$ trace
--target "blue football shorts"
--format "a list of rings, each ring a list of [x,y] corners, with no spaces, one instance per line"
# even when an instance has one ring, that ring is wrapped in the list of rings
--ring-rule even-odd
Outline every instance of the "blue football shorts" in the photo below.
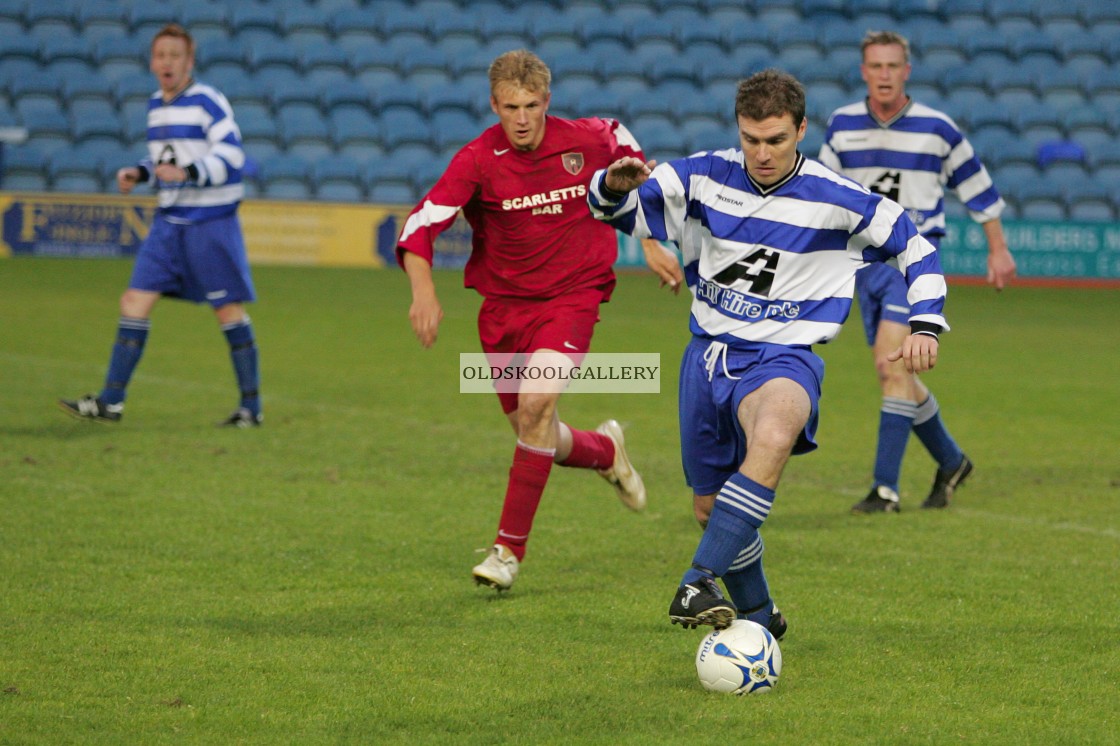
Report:
[[[809,348],[770,344],[754,344],[736,349],[730,348],[711,366],[704,358],[712,340],[694,337],[685,350],[681,364],[679,390],[679,421],[683,465],[687,484],[699,495],[715,494],[740,467],[746,455],[746,438],[736,415],[741,400],[771,379],[788,378],[799,384],[808,394],[811,404],[811,414],[793,450],[794,455],[810,452],[816,448],[815,435],[818,422],[818,407],[824,373],[824,361]]]
[[[855,285],[861,316],[868,345],[874,345],[879,325],[882,321],[889,321],[909,326],[910,306],[907,297],[908,288],[904,276],[896,267],[878,262],[874,262],[857,270]]]
[[[129,284],[130,288],[159,293],[165,296],[201,303],[205,302],[216,308],[232,303],[252,302],[256,299],[240,225],[236,214],[194,224],[173,223],[157,215],[146,238],[139,248]]]

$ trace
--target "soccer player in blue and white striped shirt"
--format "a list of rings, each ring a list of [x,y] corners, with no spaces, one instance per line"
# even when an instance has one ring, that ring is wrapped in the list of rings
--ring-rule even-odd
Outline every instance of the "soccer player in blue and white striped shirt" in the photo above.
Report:
[[[936,364],[939,332],[948,328],[942,313],[946,287],[934,247],[920,235],[901,207],[797,153],[806,128],[804,90],[795,78],[771,69],[741,82],[734,105],[741,149],[706,152],[660,165],[624,157],[593,177],[588,201],[595,216],[636,237],[675,241],[682,252],[687,283],[693,295],[690,324],[693,337],[682,358],[679,397],[682,458],[698,521],[707,527],[668,611],[673,623],[727,627],[737,615],[758,622],[780,638],[787,624],[774,605],[762,567],[763,544],[758,529],[769,514],[782,471],[791,455],[813,450],[824,365],[811,346],[834,338],[850,311],[856,270],[864,263],[895,260],[904,272],[910,295],[912,332],[893,353],[910,371],[923,372]],[[715,580],[722,577],[732,602],[724,599]]]
[[[158,190],[158,208],[148,235],[140,246],[129,285],[120,300],[121,316],[104,386],[100,394],[58,402],[65,412],[85,420],[119,422],[129,381],[141,357],[150,327],[150,315],[159,297],[168,296],[211,305],[228,343],[240,393],[239,407],[220,424],[241,427],[258,426],[263,420],[259,392],[258,352],[251,322],[242,304],[256,300],[237,212],[243,194],[242,173],[245,158],[238,129],[229,103],[219,91],[193,80],[194,41],[181,26],[170,24],[156,33],[151,45],[151,70],[160,88],[148,101],[148,156],[136,166],[121,168],[116,176],[120,192],[127,194],[139,182],[153,182]]]
[[[903,205],[924,236],[937,246],[945,232],[944,187],[952,189],[984,229],[988,244],[988,281],[1000,289],[1014,277],[1015,265],[1007,246],[999,217],[1005,205],[987,172],[954,122],[946,115],[911,99],[904,90],[911,69],[908,40],[894,32],[871,31],[863,38],[861,72],[869,90],[866,100],[840,108],[832,114],[819,157],[824,164]],[[887,358],[906,334],[909,305],[901,276],[889,268],[872,264],[857,273],[856,287],[868,343],[872,348],[882,393],[878,442],[872,485],[869,495],[851,508],[856,513],[897,512],[899,508],[899,476],[911,428],[939,465],[925,508],[945,508],[953,492],[974,468],[946,428],[935,397],[918,378]]]

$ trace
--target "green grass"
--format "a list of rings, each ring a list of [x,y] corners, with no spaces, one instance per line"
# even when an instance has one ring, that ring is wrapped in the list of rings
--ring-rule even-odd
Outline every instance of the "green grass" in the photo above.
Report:
[[[1120,512],[1120,389],[1116,381],[1117,292],[953,287],[940,366],[927,377],[954,432],[978,468],[949,511],[919,511],[935,466],[913,439],[903,476],[901,515],[854,518],[847,510],[868,488],[879,396],[857,318],[823,354],[828,361],[819,451],[790,463],[765,533],[771,588],[792,625],[783,647],[785,670],[773,695],[744,699],[708,694],[696,683],[692,659],[701,634],[669,626],[664,612],[698,537],[679,463],[674,370],[686,336],[687,300],[663,293],[650,276],[625,274],[596,334],[596,351],[662,353],[662,395],[568,396],[562,403],[565,420],[586,428],[611,415],[628,425],[628,444],[651,492],[648,512],[629,515],[594,474],[554,469],[518,586],[503,597],[472,587],[469,571],[493,536],[514,441],[493,397],[457,394],[458,353],[478,351],[473,322],[479,300],[454,273],[438,276],[446,316],[436,348],[422,351],[408,329],[408,284],[399,272],[258,267],[255,272],[262,301],[251,310],[261,347],[267,421],[260,430],[229,432],[212,426],[237,404],[225,344],[208,309],[171,302],[160,304],[122,424],[106,426],[71,421],[53,403],[100,387],[128,262],[14,259],[0,262],[0,738],[4,744],[609,743],[1116,743],[1120,668]]]

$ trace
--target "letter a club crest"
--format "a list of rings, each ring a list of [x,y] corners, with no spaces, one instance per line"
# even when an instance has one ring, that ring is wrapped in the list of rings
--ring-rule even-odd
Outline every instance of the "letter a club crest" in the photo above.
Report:
[[[577,175],[582,169],[584,165],[584,158],[582,153],[566,153],[561,155],[563,165],[566,171],[573,175]]]

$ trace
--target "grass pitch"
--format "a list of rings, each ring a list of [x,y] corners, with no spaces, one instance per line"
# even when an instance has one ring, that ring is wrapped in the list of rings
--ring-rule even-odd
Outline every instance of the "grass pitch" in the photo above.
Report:
[[[867,491],[880,398],[857,317],[822,354],[828,362],[818,452],[791,461],[764,532],[771,589],[790,622],[781,681],[772,695],[742,699],[703,692],[691,661],[702,634],[668,625],[665,608],[699,538],[679,467],[675,368],[686,337],[688,302],[659,290],[649,275],[623,275],[596,335],[597,352],[661,352],[662,394],[568,396],[561,403],[565,419],[582,428],[613,416],[627,425],[627,445],[651,492],[648,512],[630,515],[595,474],[556,468],[548,485],[519,583],[504,596],[472,586],[469,571],[494,533],[514,441],[494,397],[458,394],[458,353],[478,351],[473,321],[479,301],[454,272],[437,276],[446,315],[437,347],[422,351],[408,329],[408,284],[399,272],[257,267],[260,302],[251,309],[261,350],[266,422],[258,431],[227,431],[212,426],[237,405],[225,343],[208,309],[167,301],[161,304],[120,425],[99,425],[68,420],[53,402],[100,389],[129,262],[11,259],[0,264],[0,743],[487,743],[712,743],[724,740],[799,743],[1115,743],[1120,679],[1120,516],[1120,392],[1115,328],[1120,299],[1115,291],[953,287],[940,366],[927,376],[953,432],[978,467],[948,511],[918,510],[936,467],[913,438],[902,477],[903,512],[896,516],[851,517],[847,509]]]

